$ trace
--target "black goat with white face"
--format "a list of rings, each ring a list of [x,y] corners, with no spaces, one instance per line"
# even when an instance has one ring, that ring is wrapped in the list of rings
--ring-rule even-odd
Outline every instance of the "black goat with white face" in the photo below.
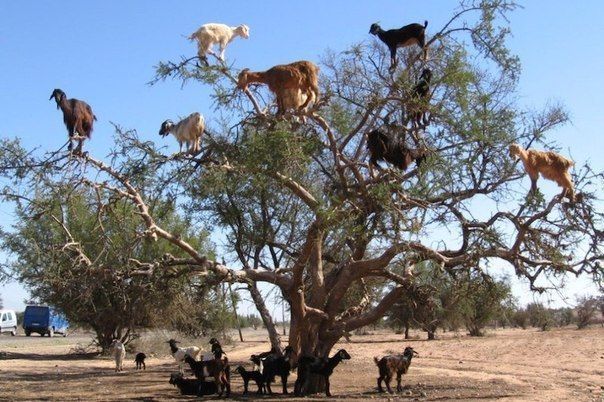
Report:
[[[381,28],[378,23],[372,24],[368,33],[378,36],[378,38],[388,46],[391,58],[390,72],[395,69],[397,64],[396,57],[397,48],[411,46],[416,44],[423,50],[423,60],[427,61],[427,49],[425,45],[425,31],[429,21],[425,21],[423,25],[416,23],[409,24],[399,29],[391,29],[386,31]]]
[[[385,132],[379,129],[368,132],[367,146],[370,157],[370,164],[381,170],[378,161],[382,160],[387,162],[404,171],[415,160],[418,166],[423,162],[426,156],[426,151],[419,149],[412,149],[407,147],[405,143],[404,136],[392,131]]]

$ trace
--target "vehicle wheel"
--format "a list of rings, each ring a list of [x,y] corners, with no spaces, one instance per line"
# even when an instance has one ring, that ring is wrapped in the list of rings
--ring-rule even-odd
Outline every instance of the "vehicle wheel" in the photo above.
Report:
[[[13,329],[11,331],[11,336],[16,336],[17,331],[17,327],[13,327]]]
[[[54,329],[51,328],[48,332],[48,335],[51,339],[54,335]]]
[[[31,334],[31,331],[27,330],[25,330],[25,334],[28,338]]]

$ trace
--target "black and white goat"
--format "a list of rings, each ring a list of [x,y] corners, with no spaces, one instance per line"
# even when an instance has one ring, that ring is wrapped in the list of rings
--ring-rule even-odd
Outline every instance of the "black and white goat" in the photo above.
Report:
[[[230,378],[228,362],[227,358],[216,357],[215,359],[204,361],[195,361],[192,357],[187,355],[183,360],[188,363],[195,376],[202,381],[204,381],[206,377],[213,377],[216,388],[219,392],[220,397],[226,389],[226,396],[230,396]]]
[[[402,391],[401,380],[402,374],[407,374],[412,358],[419,354],[410,347],[406,347],[403,354],[385,356],[380,359],[374,356],[374,361],[379,370],[379,375],[377,382],[379,392],[384,392],[381,384],[384,380],[389,393],[393,393],[393,392],[390,386],[390,382],[395,373],[397,377],[397,392]]]
[[[184,348],[175,346],[180,342],[173,339],[171,339],[167,342],[170,347],[171,353],[174,358],[179,365],[179,372],[181,373],[183,372],[182,365],[186,356],[190,356],[196,361],[200,352],[200,347],[192,346]]]
[[[429,21],[425,21],[423,25],[416,23],[409,24],[399,29],[392,29],[385,31],[376,23],[372,24],[368,33],[378,36],[378,38],[388,46],[390,52],[391,60],[390,71],[394,70],[397,64],[396,57],[397,48],[410,46],[416,44],[423,50],[423,60],[427,61],[427,50],[425,40],[425,31]]]
[[[198,112],[194,112],[184,119],[175,124],[170,119],[163,122],[160,128],[159,134],[164,137],[171,133],[175,136],[179,144],[179,152],[182,153],[182,146],[185,142],[187,150],[187,153],[194,155],[200,151],[201,138],[205,129],[205,121],[202,115]]]
[[[302,356],[298,361],[298,377],[295,383],[295,395],[302,395],[307,385],[306,383],[311,374],[316,374],[325,378],[326,396],[331,396],[329,378],[338,364],[344,360],[349,360],[351,357],[345,349],[341,349],[330,358],[324,358],[309,356]]]
[[[68,132],[69,140],[68,150],[72,150],[73,146],[72,141],[77,139],[78,143],[76,152],[81,152],[84,139],[90,139],[94,123],[97,119],[91,108],[86,102],[76,99],[67,99],[66,94],[60,89],[54,89],[49,99],[55,98],[57,109],[61,109],[63,113],[63,120]]]
[[[387,162],[404,171],[407,169],[410,164],[415,160],[419,167],[426,157],[426,150],[408,148],[405,143],[404,137],[393,131],[389,130],[387,132],[377,129],[368,133],[367,146],[370,157],[370,164],[380,169],[378,162],[382,160]]]

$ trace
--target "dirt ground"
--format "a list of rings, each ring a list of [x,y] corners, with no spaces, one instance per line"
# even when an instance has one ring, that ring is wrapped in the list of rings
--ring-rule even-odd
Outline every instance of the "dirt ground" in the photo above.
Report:
[[[531,330],[497,330],[482,338],[473,338],[451,333],[441,334],[438,341],[415,340],[404,341],[401,335],[385,332],[352,337],[351,342],[343,342],[335,348],[345,348],[353,358],[337,367],[331,379],[333,397],[342,400],[415,400],[426,401],[443,400],[604,401],[604,328],[594,327],[580,332],[570,327],[546,332]],[[77,356],[73,354],[74,345],[89,343],[90,336],[76,335],[65,338],[13,337],[2,335],[0,339],[0,400],[172,400],[195,399],[182,396],[168,382],[169,374],[178,368],[170,355],[147,358],[147,371],[134,371],[133,355],[128,355],[124,373],[114,373],[114,362],[107,358]],[[409,344],[421,355],[414,358],[408,375],[403,377],[404,390],[396,395],[379,394],[376,389],[377,370],[372,360],[373,356],[401,352]],[[249,355],[269,349],[263,330],[245,332],[246,343],[236,342],[224,347],[234,369],[240,363],[250,368]],[[243,387],[240,377],[234,373],[232,377],[232,400],[259,399],[254,393],[247,397],[241,395]],[[304,400],[327,399],[322,395],[293,399],[278,394],[272,397],[264,396],[264,400]],[[294,372],[288,389],[293,391]],[[281,390],[277,384],[272,391]]]

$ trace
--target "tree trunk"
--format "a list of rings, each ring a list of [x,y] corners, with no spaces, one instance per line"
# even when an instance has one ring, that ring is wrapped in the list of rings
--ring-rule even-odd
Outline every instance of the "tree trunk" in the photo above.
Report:
[[[278,350],[282,350],[281,345],[281,339],[277,329],[267,308],[260,292],[257,288],[255,283],[248,285],[248,289],[257,309],[266,328],[268,333],[271,345],[271,348],[274,348]]]
[[[428,330],[427,332],[428,334],[428,338],[426,339],[431,340],[435,340],[435,332],[431,330]]]
[[[405,325],[404,338],[406,340],[410,339],[409,338],[409,325]]]

